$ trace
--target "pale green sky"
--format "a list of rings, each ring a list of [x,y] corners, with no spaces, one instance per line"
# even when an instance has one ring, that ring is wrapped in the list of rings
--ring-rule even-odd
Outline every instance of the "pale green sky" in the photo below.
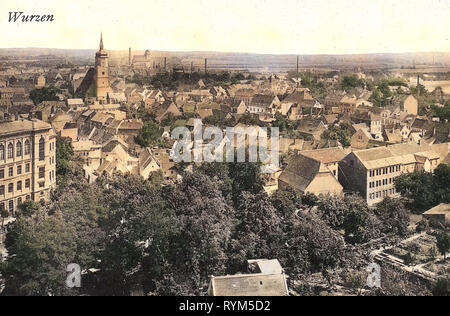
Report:
[[[176,51],[208,51],[309,54],[334,54],[400,52],[420,52],[431,51],[450,52],[450,0],[125,0],[79,0],[75,1],[51,0],[1,0],[0,5],[0,47],[96,48],[99,40],[99,33],[103,30],[106,49],[126,49],[130,46],[136,49],[146,49]],[[55,14],[55,23],[8,23],[9,11],[23,11],[30,14]]]

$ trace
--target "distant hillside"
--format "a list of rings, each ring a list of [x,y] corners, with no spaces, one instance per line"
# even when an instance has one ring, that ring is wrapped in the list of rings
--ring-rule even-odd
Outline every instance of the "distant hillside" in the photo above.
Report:
[[[422,66],[450,67],[450,53],[406,53],[402,54],[372,54],[350,55],[299,55],[300,68],[349,69],[353,70],[360,67],[366,70],[394,68],[412,68],[413,65]],[[251,71],[287,71],[296,68],[296,55],[273,55],[238,53],[202,52],[173,52],[151,51],[151,55],[157,57],[166,56],[184,64],[194,64],[195,69],[204,67],[204,59],[208,58],[208,68],[213,69],[247,69]],[[10,57],[23,58],[45,58],[45,56],[52,56],[69,59],[84,59],[93,61],[96,49],[88,50],[74,50],[42,48],[28,48],[22,49],[16,48],[14,49],[0,49],[0,61]],[[110,51],[111,59],[120,60],[125,63],[128,59],[128,51]],[[145,51],[132,51],[132,55],[143,55]]]

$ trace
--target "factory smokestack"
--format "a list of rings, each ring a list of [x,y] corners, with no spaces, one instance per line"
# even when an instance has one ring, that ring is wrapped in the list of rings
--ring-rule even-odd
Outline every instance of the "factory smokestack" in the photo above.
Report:
[[[128,63],[130,67],[131,65],[131,46],[129,49],[129,60]]]

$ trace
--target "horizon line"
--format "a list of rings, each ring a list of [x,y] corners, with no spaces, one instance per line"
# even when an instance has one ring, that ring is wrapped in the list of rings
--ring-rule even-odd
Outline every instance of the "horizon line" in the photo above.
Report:
[[[259,55],[267,55],[290,56],[347,56],[370,55],[396,55],[419,54],[450,54],[450,52],[444,51],[418,51],[414,52],[410,51],[400,52],[387,52],[343,53],[301,53],[297,54],[293,53],[274,53],[252,52],[225,51],[191,50],[193,51],[185,50],[163,50],[141,49],[134,49],[131,47],[133,51],[144,51],[149,50],[150,52],[185,53],[205,53],[226,54]],[[16,50],[39,49],[56,50],[79,51],[98,51],[94,48],[66,48],[44,47],[0,47],[0,50]],[[124,49],[105,49],[106,51],[115,52],[128,52],[129,47]]]

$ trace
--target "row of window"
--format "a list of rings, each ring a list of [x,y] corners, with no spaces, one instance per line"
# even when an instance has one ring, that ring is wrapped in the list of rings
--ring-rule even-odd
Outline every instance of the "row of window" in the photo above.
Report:
[[[24,155],[30,155],[31,149],[31,145],[29,140],[25,140],[25,145],[23,148],[22,142],[20,141],[19,140],[16,144],[16,157],[20,157]],[[13,143],[9,143],[7,147],[7,155],[5,155],[5,146],[2,144],[0,144],[0,160],[5,160],[6,156],[9,160],[14,158],[14,145]]]
[[[375,188],[379,187],[393,184],[396,181],[394,180],[398,177],[394,177],[392,178],[386,179],[374,181],[369,183],[369,188]]]
[[[23,184],[23,182],[22,181],[18,181],[16,184],[16,187],[17,191],[22,191],[24,183],[25,189],[29,189],[31,185],[31,181],[30,179],[26,179]],[[12,193],[14,193],[14,183],[9,183],[7,187],[7,192],[11,194]],[[1,185],[0,188],[0,196],[6,195],[5,194],[5,185]]]
[[[41,167],[38,171],[38,175],[39,179],[45,179],[45,167]],[[14,185],[15,184],[12,183],[8,184],[8,193],[13,193],[14,191]],[[18,181],[16,186],[18,191],[22,191],[22,181]],[[49,171],[49,177],[51,181],[55,178],[54,171]],[[28,189],[30,188],[30,179],[26,179],[25,182],[25,188]],[[0,187],[0,195],[4,195],[5,193],[5,186],[3,185],[1,186]],[[45,187],[44,182],[40,182],[39,185],[41,187]]]
[[[372,200],[381,198],[385,198],[392,195],[396,194],[396,190],[397,189],[393,188],[392,189],[380,191],[378,192],[369,194],[369,199]]]
[[[18,165],[16,168],[16,175],[21,175],[23,172],[23,167],[22,165]],[[14,175],[14,167],[9,167],[8,170],[8,177],[13,177]],[[5,177],[5,169],[0,169],[0,179],[4,179]],[[26,163],[28,164],[25,164],[25,173],[29,173],[30,171],[30,163]]]
[[[264,112],[264,109],[260,108],[258,108],[250,107],[249,110],[251,112],[256,112],[260,113]]]
[[[372,177],[384,175],[401,171],[401,166],[399,165],[395,166],[393,166],[370,171],[370,177]]]
[[[21,141],[18,141],[14,147],[14,143],[10,142],[7,146],[7,153],[3,144],[0,144],[0,161],[4,161],[6,159],[12,159],[15,157],[21,157],[24,155],[30,155],[31,151],[31,144],[29,140],[26,140],[24,146]],[[43,136],[39,141],[39,160],[41,161],[45,160],[45,140]],[[54,145],[51,142],[50,147],[51,152],[54,148]]]

